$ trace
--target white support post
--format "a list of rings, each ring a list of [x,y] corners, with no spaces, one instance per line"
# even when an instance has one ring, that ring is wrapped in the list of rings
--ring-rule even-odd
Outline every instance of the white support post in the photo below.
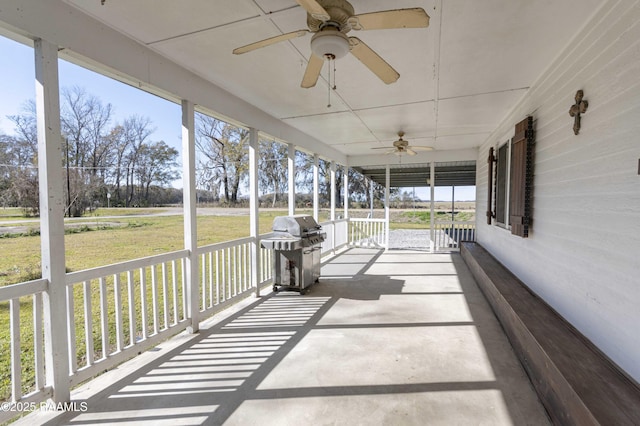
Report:
[[[385,225],[386,229],[385,236],[385,249],[389,251],[390,223],[390,165],[388,164],[386,165],[385,184]]]
[[[333,160],[330,164],[330,220],[332,223],[331,229],[332,235],[331,241],[332,243],[332,253],[335,254],[336,240],[336,223],[335,225],[336,216],[336,164]]]
[[[254,289],[255,297],[260,297],[259,281],[260,261],[259,220],[259,204],[258,181],[258,170],[259,144],[258,131],[254,128],[250,128],[249,143],[249,165],[250,197],[250,235],[252,239],[250,258],[251,266],[251,285]]]
[[[330,164],[330,220],[335,222],[336,195],[336,164],[333,160]]]
[[[348,166],[344,166],[343,180],[344,190],[343,200],[344,208],[344,217],[346,220],[349,216],[349,179],[348,174],[349,170]]]
[[[369,179],[370,197],[370,218],[373,219],[374,217],[374,182],[372,179],[368,178]]]
[[[436,235],[435,224],[435,199],[434,201],[435,193],[435,162],[432,161],[430,164],[430,252],[434,252],[437,251],[435,240]]]
[[[197,225],[195,161],[195,119],[193,102],[186,100],[182,100],[182,136],[183,170],[184,238],[185,249],[190,252],[185,263],[187,298],[188,308],[187,313],[191,322],[188,328],[188,333],[197,333],[199,329],[199,302],[200,298],[198,274],[198,257],[196,253],[197,245]]]
[[[295,154],[296,152],[294,144],[288,144],[288,204],[289,215],[295,215],[295,201],[296,197],[295,188]]]
[[[314,154],[313,173],[313,215],[316,222],[319,222],[319,158],[318,154]]]
[[[66,279],[64,237],[64,200],[60,114],[58,68],[58,46],[37,38],[34,45],[35,59],[36,109],[38,152],[39,193],[41,234],[41,257],[42,277],[49,282],[48,288],[43,295],[43,310],[45,337],[45,357],[46,383],[53,388],[53,402],[70,402],[69,363],[70,356],[76,356],[69,353],[67,329]]]

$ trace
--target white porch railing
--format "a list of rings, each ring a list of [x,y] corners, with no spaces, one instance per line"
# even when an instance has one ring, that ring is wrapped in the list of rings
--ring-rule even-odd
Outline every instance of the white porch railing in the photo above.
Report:
[[[9,317],[10,351],[9,355],[11,363],[10,369],[11,381],[11,402],[23,402],[25,405],[40,403],[52,395],[52,389],[46,386],[45,379],[44,350],[43,294],[48,288],[48,281],[44,279],[39,279],[0,288],[0,303],[9,305]],[[34,337],[31,346],[31,355],[23,360],[21,353],[30,351],[23,346],[21,334],[26,335],[30,334]],[[0,423],[17,414],[1,410],[0,415]],[[34,375],[33,379],[25,380],[24,375],[27,371],[32,371]],[[27,321],[22,320],[26,317]]]
[[[190,325],[186,299],[187,295],[184,262],[188,255],[187,250],[173,252],[66,274],[70,382],[72,386],[86,380],[107,369],[155,345],[164,339]]]
[[[348,231],[349,235],[349,245],[355,247],[372,247],[381,248],[386,246],[388,227],[385,219],[353,219],[353,218],[349,220],[349,227]]]
[[[475,222],[471,221],[437,221],[435,224],[435,245],[436,251],[443,248],[454,250],[460,250],[460,241],[475,241]]]
[[[334,221],[330,221],[319,223],[322,227],[322,231],[326,233],[326,238],[322,245],[321,255],[324,256],[329,254],[333,254],[338,250],[349,245],[349,235],[348,231],[350,219],[339,219]]]

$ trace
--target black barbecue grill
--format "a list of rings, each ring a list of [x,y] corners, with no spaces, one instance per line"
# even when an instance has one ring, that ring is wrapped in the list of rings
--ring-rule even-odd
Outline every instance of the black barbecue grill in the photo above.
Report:
[[[273,291],[284,289],[298,291],[303,294],[310,285],[318,281],[320,274],[320,263],[321,245],[327,235],[311,216],[303,215],[295,215],[293,216],[280,216],[275,218],[272,226],[273,236],[261,240],[262,247],[274,250],[273,263]]]

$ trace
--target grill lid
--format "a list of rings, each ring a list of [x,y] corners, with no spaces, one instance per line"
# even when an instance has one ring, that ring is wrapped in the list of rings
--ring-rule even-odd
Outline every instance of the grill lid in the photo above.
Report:
[[[318,233],[321,230],[321,226],[316,222],[312,216],[304,215],[295,215],[291,216],[279,216],[274,219],[272,227],[273,232],[280,233],[287,233],[295,237],[302,238],[312,234]]]

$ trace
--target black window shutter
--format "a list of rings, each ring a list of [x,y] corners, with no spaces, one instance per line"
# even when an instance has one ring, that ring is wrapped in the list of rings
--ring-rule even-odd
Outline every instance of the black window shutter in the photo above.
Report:
[[[534,144],[533,117],[528,117],[515,126],[515,135],[512,140],[511,153],[510,205],[509,214],[511,229],[511,233],[527,239],[532,221],[531,215],[532,205],[533,173],[533,150]]]

